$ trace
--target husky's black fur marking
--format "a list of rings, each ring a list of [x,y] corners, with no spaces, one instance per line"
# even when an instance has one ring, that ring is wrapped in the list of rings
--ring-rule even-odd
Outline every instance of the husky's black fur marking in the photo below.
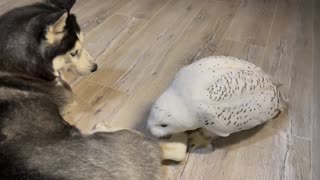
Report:
[[[0,144],[0,179],[29,180],[45,180],[81,179],[85,180],[92,179],[128,179],[130,175],[142,180],[159,179],[161,171],[160,149],[157,143],[131,131],[124,130],[113,133],[100,133],[84,136],[74,127],[65,122],[61,115],[61,111],[68,102],[72,94],[70,87],[60,79],[54,75],[52,62],[54,57],[65,53],[75,46],[80,29],[73,14],[68,14],[65,29],[65,34],[59,43],[50,44],[46,43],[45,35],[47,26],[56,22],[63,13],[68,12],[76,0],[47,0],[47,3],[39,3],[12,10],[0,17]]]
[[[75,4],[76,0],[46,0],[46,2],[52,5],[62,9],[67,9],[69,12],[70,10],[73,6]]]

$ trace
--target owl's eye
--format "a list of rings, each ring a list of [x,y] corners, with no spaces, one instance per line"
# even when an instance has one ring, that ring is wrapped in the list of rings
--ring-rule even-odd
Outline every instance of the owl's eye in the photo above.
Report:
[[[161,127],[167,127],[169,125],[165,124],[161,124]]]

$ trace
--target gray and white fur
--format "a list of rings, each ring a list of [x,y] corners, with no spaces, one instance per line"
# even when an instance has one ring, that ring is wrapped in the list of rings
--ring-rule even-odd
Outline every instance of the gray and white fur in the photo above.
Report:
[[[145,180],[156,180],[162,178],[161,167],[161,160],[166,157],[175,157],[172,153],[166,156],[166,152],[157,142],[131,130],[125,130],[105,132],[97,132],[90,135],[84,135],[75,127],[67,123],[63,118],[61,113],[66,105],[71,101],[72,93],[71,88],[59,76],[59,71],[70,68],[81,74],[93,72],[98,68],[81,46],[82,38],[79,26],[74,15],[69,12],[76,0],[48,0],[44,2],[18,8],[10,11],[0,17],[0,149],[0,179],[20,179],[41,180],[45,179],[74,180],[114,180],[126,180],[130,179]],[[183,155],[186,151],[178,151],[178,155]],[[169,143],[171,147],[176,146]]]

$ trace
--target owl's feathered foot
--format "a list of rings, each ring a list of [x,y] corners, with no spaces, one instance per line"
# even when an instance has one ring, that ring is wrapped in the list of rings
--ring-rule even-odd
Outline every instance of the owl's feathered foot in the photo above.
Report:
[[[211,151],[214,151],[215,149],[215,148],[212,143],[213,137],[211,133],[210,135],[207,131],[207,130],[201,128],[201,129],[196,130],[189,133],[188,138],[188,146],[189,152],[193,151],[200,148],[205,148]]]

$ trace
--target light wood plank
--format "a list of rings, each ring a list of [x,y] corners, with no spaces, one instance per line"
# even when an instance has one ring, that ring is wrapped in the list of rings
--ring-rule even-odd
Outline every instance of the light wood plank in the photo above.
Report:
[[[312,60],[311,49],[297,49],[296,52],[297,52],[294,64],[293,70],[294,74],[292,76],[292,82],[291,87],[289,93],[289,99],[290,105],[289,114],[289,118],[291,122],[291,133],[295,135],[309,139],[311,139],[311,135],[312,123],[311,114],[312,90]]]
[[[74,102],[68,106],[67,107],[64,113],[64,116],[67,121],[71,124],[75,124],[79,121],[86,111],[91,110],[88,106],[88,102],[96,96],[102,93],[103,92],[105,92],[105,88],[102,86],[85,80],[85,79],[81,79],[83,80],[77,82],[77,83],[73,84],[74,100]]]
[[[313,120],[312,139],[312,179],[315,180],[320,179],[320,124],[320,79],[319,81],[320,75],[320,50],[319,52],[320,46],[320,9],[314,9],[314,22],[313,51],[313,103],[312,116]]]
[[[222,42],[226,35],[226,33],[231,23],[231,22],[235,15],[236,11],[240,5],[240,1],[234,0],[228,1],[214,0],[213,2],[208,4],[200,13],[195,21],[202,21],[206,22],[208,17],[210,18],[211,17],[211,12],[213,9],[216,14],[212,15],[213,16],[217,17],[215,27],[216,28],[212,30],[213,32],[209,35],[208,33],[208,36],[203,38],[203,42],[201,46],[198,47],[201,47],[193,58],[194,59],[189,59],[189,63],[191,63],[196,60],[198,60],[202,58],[214,55],[222,55],[217,53],[217,51]],[[193,28],[195,29],[198,27],[196,26]],[[195,46],[194,49],[198,49]],[[192,34],[189,35],[192,36]]]
[[[263,47],[266,45],[267,40],[270,30],[273,19],[273,17],[277,4],[275,0],[269,2],[273,2],[268,4],[269,1],[262,1],[267,3],[261,3],[256,3],[257,0],[250,0],[237,10],[237,14],[233,21],[231,26],[226,37],[226,39],[240,42],[245,43],[259,45]]]
[[[76,125],[80,119],[81,119],[85,112],[87,112],[87,109],[89,109],[87,103],[84,102],[78,99],[76,99],[76,101],[69,105],[64,109],[63,116],[66,121],[70,124],[72,125]]]
[[[159,63],[158,59],[164,56],[165,54],[170,48],[173,43],[190,23],[192,19],[200,10],[202,3],[195,3],[195,0],[186,0],[188,1],[177,0],[170,3],[145,26],[139,33],[134,36],[126,43],[112,56],[103,65],[98,72],[91,77],[91,80],[101,84],[106,85],[124,92],[131,93],[143,82],[146,77],[150,75],[150,68],[155,64]]]
[[[85,3],[81,4],[80,7],[76,8],[73,12],[78,15],[78,21],[81,26],[81,28],[84,33],[88,33],[89,32],[107,19],[111,16],[118,10],[130,1],[131,0],[91,0],[89,1],[85,1]]]
[[[180,179],[187,180],[201,179],[206,180],[214,179],[225,180],[254,179],[264,180],[277,179],[286,179],[290,180],[297,179],[303,180],[310,179],[310,142],[303,139],[296,138],[265,126],[235,134],[229,137],[218,140],[214,143],[217,149],[213,152],[209,152],[209,153],[199,150],[191,154],[189,158],[183,174]]]
[[[88,102],[91,99],[97,94],[104,89],[104,87],[95,83],[90,82],[90,81],[83,80],[81,81],[80,81],[73,86],[73,91],[75,95],[78,98],[84,102]]]
[[[279,3],[279,8],[299,8],[299,7],[303,8],[307,8],[320,7],[320,6],[317,6],[317,5],[319,1],[315,0],[286,0],[282,1],[280,0]]]
[[[220,45],[218,50],[214,53],[215,55],[224,56],[231,56],[246,60],[252,62],[256,64],[256,61],[258,61],[263,58],[263,56],[264,48],[262,47],[250,44],[246,44],[229,40],[224,40],[221,45]]]
[[[168,180],[175,180],[179,179],[179,178],[181,175],[183,171],[188,159],[190,155],[188,153],[186,159],[182,162],[176,163],[172,162],[168,162],[168,163],[163,165],[163,167],[165,170],[165,178],[163,179]]]
[[[165,5],[169,0],[133,0],[122,8],[116,13],[118,13],[126,15],[130,17],[133,17],[148,20]]]
[[[81,131],[85,133],[89,133],[96,124],[102,122],[108,122],[112,117],[115,113],[117,113],[120,108],[124,102],[128,97],[127,95],[119,91],[112,89],[108,88],[104,88],[104,89],[100,91],[87,103],[85,111],[83,111],[81,116],[79,120],[77,121],[76,125]]]
[[[283,95],[289,99],[289,111],[288,118],[283,118],[278,121],[273,121],[269,124],[273,127],[304,138],[311,139],[311,127],[312,125],[311,116],[312,67],[312,9],[297,5],[296,6],[292,5],[287,7],[278,7],[275,18],[263,61],[259,65],[267,72],[272,75],[275,81],[282,84],[281,89]]]
[[[86,35],[85,37],[87,41],[85,43],[85,49],[89,52],[91,56],[95,59],[101,55],[105,49],[109,48],[109,47],[115,39],[118,39],[119,35],[123,32],[133,28],[137,31],[137,26],[141,25],[144,23],[140,20],[121,15],[117,15],[114,15],[109,19],[105,21],[96,28]]]
[[[278,1],[279,0],[267,0],[269,1],[263,0],[243,0],[241,3],[241,7],[244,8],[260,8],[265,9],[263,8],[271,9],[275,7],[277,5]]]
[[[126,42],[136,33],[140,30],[145,23],[145,22],[146,21],[134,18],[132,19],[131,19],[125,28],[118,32],[119,33],[115,36],[114,36],[112,40],[108,42],[107,48],[97,57],[96,62],[97,63],[100,65],[106,62],[106,61],[110,61],[110,57]]]

